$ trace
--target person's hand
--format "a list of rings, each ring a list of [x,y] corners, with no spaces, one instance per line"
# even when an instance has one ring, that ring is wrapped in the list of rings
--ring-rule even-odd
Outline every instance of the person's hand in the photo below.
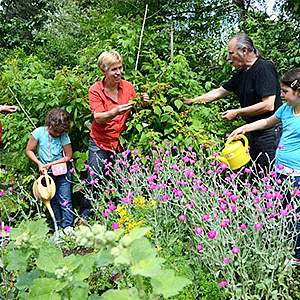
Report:
[[[242,126],[238,128],[233,131],[228,137],[228,139],[231,138],[236,138],[237,136],[237,135],[241,134],[245,134],[245,130],[244,126]]]
[[[16,106],[0,105],[0,112],[4,114],[11,113],[13,113],[17,111],[18,107]]]
[[[142,106],[146,106],[147,105],[149,101],[149,97],[148,93],[141,93],[142,101]]]
[[[189,105],[195,102],[196,101],[192,98],[183,98],[182,100],[184,104],[188,104]]]
[[[41,163],[38,164],[39,170],[39,171],[41,174],[45,174],[45,169],[48,173],[49,167],[50,169],[51,164],[47,164],[45,165]]]
[[[231,109],[233,110],[228,110],[224,112],[223,112],[221,116],[224,121],[232,121],[238,117],[238,109]]]
[[[129,111],[132,107],[133,107],[131,103],[129,103],[125,104],[119,105],[114,108],[116,113],[116,115],[122,115]]]

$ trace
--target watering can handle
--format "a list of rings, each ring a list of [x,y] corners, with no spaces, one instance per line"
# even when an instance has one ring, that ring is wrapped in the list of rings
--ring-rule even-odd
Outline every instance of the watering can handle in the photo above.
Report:
[[[236,137],[232,137],[228,139],[225,145],[225,147],[229,145],[231,142],[232,141],[237,139],[237,137],[239,137],[243,138],[245,145],[244,147],[247,152],[248,148],[248,140],[245,135],[241,134],[237,135]]]
[[[47,190],[49,194],[51,193],[50,180],[49,176],[47,172],[46,168],[44,168],[44,172],[46,184],[47,186]]]

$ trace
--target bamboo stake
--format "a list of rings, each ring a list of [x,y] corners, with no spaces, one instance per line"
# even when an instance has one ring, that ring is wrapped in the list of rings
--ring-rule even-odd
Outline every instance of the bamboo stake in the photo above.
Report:
[[[35,129],[36,127],[36,126],[31,119],[27,113],[24,109],[20,102],[15,95],[10,87],[8,85],[8,88],[14,98],[17,102],[23,112],[26,116],[30,122],[34,127]]]
[[[170,40],[171,56],[171,60],[173,57],[174,49],[174,45],[173,40],[174,42],[174,37],[173,33],[174,33],[173,23],[171,20],[170,25]]]
[[[146,4],[145,10],[144,17],[142,25],[141,33],[139,43],[137,56],[135,70],[137,70],[138,66],[138,64],[140,53],[141,46],[143,34],[146,18],[147,14],[148,4]]]

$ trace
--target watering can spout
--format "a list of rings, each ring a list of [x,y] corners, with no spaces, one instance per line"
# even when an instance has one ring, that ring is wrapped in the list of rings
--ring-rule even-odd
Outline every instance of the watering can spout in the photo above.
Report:
[[[211,156],[207,158],[207,160],[216,159],[226,164],[227,166],[228,164],[228,162],[226,158],[221,156]]]

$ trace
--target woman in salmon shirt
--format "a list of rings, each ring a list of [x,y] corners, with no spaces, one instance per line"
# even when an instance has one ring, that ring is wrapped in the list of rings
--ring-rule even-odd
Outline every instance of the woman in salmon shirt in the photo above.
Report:
[[[120,54],[116,51],[104,51],[98,58],[97,64],[104,76],[102,80],[93,84],[89,90],[89,101],[92,113],[94,118],[91,126],[89,148],[88,163],[90,167],[88,174],[88,181],[87,186],[90,193],[84,199],[81,211],[81,216],[85,219],[90,218],[90,212],[93,206],[91,201],[97,201],[97,190],[92,182],[97,179],[101,182],[101,177],[105,175],[105,164],[103,161],[114,163],[114,155],[121,150],[119,139],[121,134],[126,127],[125,123],[130,113],[132,106],[128,101],[135,99],[137,95],[133,86],[130,82],[122,79],[123,71],[123,60]],[[142,93],[142,106],[145,106],[149,100],[148,93]]]

